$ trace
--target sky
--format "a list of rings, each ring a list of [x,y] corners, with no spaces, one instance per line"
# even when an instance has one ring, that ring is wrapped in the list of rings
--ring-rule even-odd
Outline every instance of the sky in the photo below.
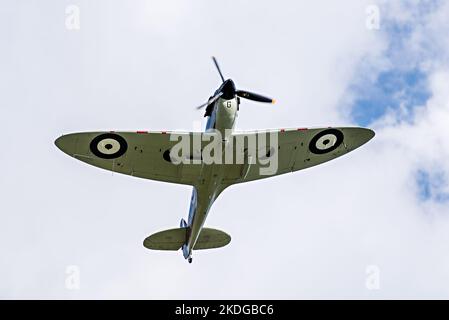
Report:
[[[129,1],[105,0],[41,1],[24,0],[0,2],[0,100],[2,139],[0,186],[0,298],[13,299],[121,299],[338,299],[449,298],[449,138],[449,24],[449,1],[285,1],[280,4],[269,1]],[[194,263],[188,265],[180,252],[156,252],[144,248],[141,241],[151,233],[178,226],[181,218],[187,218],[191,187],[134,178],[105,171],[72,159],[56,148],[53,141],[63,133],[100,130],[193,130],[200,120],[204,126],[203,112],[195,110],[221,84],[210,58],[215,54],[226,77],[232,77],[238,87],[275,97],[278,104],[269,106],[247,101],[242,103],[236,127],[240,130],[294,127],[361,126],[376,130],[376,137],[358,150],[333,161],[303,171],[230,187],[214,203],[205,225],[226,231],[233,239],[226,248],[194,252]]]

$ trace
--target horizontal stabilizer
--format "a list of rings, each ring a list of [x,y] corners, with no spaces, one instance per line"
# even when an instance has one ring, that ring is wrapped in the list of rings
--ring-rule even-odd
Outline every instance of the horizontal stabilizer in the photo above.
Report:
[[[231,236],[226,233],[222,231],[210,228],[203,228],[195,245],[193,250],[209,249],[222,247],[228,245],[231,240]]]
[[[155,233],[155,234],[151,235],[144,240],[144,246],[149,249],[158,250],[172,250],[176,251],[180,249],[186,240],[186,228],[174,228],[176,229],[171,229]]]
[[[146,238],[143,244],[146,248],[154,250],[171,250],[176,251],[180,249],[187,239],[187,228],[177,228],[163,231],[154,234]],[[230,242],[231,238],[228,234],[222,231],[210,228],[203,228],[195,245],[193,250],[209,249],[222,247],[226,245]]]

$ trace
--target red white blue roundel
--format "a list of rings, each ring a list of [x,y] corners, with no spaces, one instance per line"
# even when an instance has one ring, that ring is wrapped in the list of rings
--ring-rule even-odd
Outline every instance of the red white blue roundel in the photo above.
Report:
[[[309,146],[309,150],[315,154],[324,154],[332,151],[339,147],[342,142],[344,137],[342,132],[336,129],[326,129],[315,135],[310,142]]]
[[[107,159],[112,159],[117,158],[121,156],[126,152],[127,148],[127,144],[126,140],[122,137],[116,134],[112,133],[106,133],[98,136],[93,139],[90,144],[90,149],[93,154],[100,158]]]

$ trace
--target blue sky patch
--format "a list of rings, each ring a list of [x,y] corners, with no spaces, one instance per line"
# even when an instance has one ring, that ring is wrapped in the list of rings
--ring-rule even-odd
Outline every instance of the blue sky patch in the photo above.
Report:
[[[404,21],[388,20],[381,21],[381,31],[388,37],[388,46],[383,54],[390,61],[391,67],[387,70],[380,70],[374,82],[367,77],[352,86],[352,90],[355,94],[350,115],[352,121],[361,126],[367,126],[385,115],[389,111],[406,110],[397,114],[399,121],[409,120],[413,115],[414,107],[424,105],[431,95],[427,87],[428,77],[419,67],[422,57],[410,55],[409,41],[413,34],[415,28],[425,21],[426,16],[432,13],[441,5],[441,1],[435,1],[429,0],[410,5],[410,11],[414,13],[414,19]]]
[[[373,122],[381,117],[390,109],[394,110],[400,108],[401,104],[408,111],[412,111],[413,107],[423,105],[430,98],[430,93],[426,85],[427,81],[427,77],[424,73],[417,69],[403,71],[394,69],[379,74],[375,83],[360,90],[357,98],[354,103],[351,113],[352,120],[360,125],[365,126]]]
[[[443,172],[430,173],[429,171],[423,170],[422,169],[417,171],[416,176],[416,182],[418,186],[418,196],[421,201],[428,201],[430,200],[438,202],[449,202],[449,193],[443,191],[443,189],[447,184],[446,178]]]

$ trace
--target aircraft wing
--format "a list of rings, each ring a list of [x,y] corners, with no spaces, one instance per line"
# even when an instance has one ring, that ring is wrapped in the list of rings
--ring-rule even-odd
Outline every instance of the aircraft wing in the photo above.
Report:
[[[169,150],[179,141],[170,141],[170,137],[174,132],[153,131],[153,132],[141,131],[135,132],[95,132],[75,133],[61,136],[54,143],[65,153],[75,158],[91,165],[115,172],[148,179],[182,184],[195,185],[201,172],[202,164],[175,164],[170,162]],[[191,137],[192,133],[175,132],[178,137]]]
[[[210,142],[199,139],[199,145],[197,149],[193,146],[193,132],[166,132],[156,131],[152,132],[142,131],[138,132],[91,132],[70,134],[59,137],[54,143],[64,152],[75,158],[91,165],[115,172],[152,180],[191,185],[198,185],[202,170],[206,165],[201,163],[201,151]],[[251,132],[234,133],[232,137],[234,141],[233,150],[234,157],[239,152],[236,141],[241,137],[249,138],[257,136],[260,132],[277,135],[277,141],[276,151],[268,142],[264,162],[276,160],[275,170],[267,170],[268,166],[258,161],[251,163],[247,160],[240,164],[233,163],[227,164],[223,159],[223,186],[260,179],[308,168],[328,161],[341,156],[359,147],[371,139],[374,135],[374,131],[364,128],[319,128],[315,129],[285,129]],[[198,163],[186,163],[176,164],[172,162],[169,154],[172,147],[179,142],[170,140],[171,135],[191,141],[190,159],[196,159]],[[245,147],[245,157],[247,152]]]
[[[268,168],[268,165],[262,165],[257,162],[254,164],[246,163],[242,165],[229,167],[225,181],[228,185],[238,183],[261,179],[300,170],[323,163],[341,156],[359,147],[367,142],[374,137],[375,133],[369,129],[353,127],[343,127],[339,128],[291,129],[268,130],[278,136],[277,150],[271,150],[269,156],[274,160],[277,156],[277,170],[270,172],[261,172],[262,167]],[[235,138],[239,136],[257,135],[257,132],[243,132],[234,134]]]

